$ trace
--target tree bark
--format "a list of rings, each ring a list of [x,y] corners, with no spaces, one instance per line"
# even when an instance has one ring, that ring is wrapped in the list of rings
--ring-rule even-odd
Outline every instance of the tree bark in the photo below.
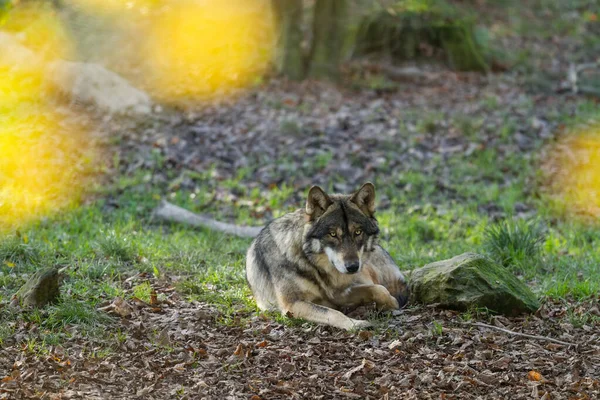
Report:
[[[273,9],[277,19],[279,33],[277,55],[276,66],[279,73],[293,80],[302,80],[305,75],[305,65],[302,47],[303,34],[301,28],[303,16],[303,0],[272,0]]]
[[[347,0],[317,0],[315,5],[313,27],[313,35],[310,59],[309,76],[318,79],[326,79],[334,81],[339,80],[340,75],[339,70],[343,55],[346,26],[346,21],[348,9],[348,4]]]

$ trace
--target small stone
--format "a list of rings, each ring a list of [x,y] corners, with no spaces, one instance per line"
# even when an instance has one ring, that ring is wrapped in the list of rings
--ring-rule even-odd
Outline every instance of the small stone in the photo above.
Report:
[[[19,301],[22,306],[41,307],[56,300],[59,295],[59,276],[58,269],[52,267],[37,271],[18,291],[15,296]]]

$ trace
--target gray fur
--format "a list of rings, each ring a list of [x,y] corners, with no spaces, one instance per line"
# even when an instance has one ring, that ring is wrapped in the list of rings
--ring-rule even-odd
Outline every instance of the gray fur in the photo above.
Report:
[[[370,182],[351,195],[327,195],[320,187],[311,187],[305,208],[285,215],[269,223],[257,236],[247,252],[246,277],[260,309],[277,309],[283,313],[315,322],[328,324],[345,329],[365,327],[370,324],[366,321],[354,320],[342,314],[339,310],[372,302],[382,309],[394,309],[405,304],[408,294],[404,278],[390,256],[377,242],[379,230],[374,214],[375,188]]]

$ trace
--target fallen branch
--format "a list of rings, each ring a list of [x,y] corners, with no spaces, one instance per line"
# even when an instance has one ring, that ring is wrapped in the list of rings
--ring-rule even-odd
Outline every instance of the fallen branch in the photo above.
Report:
[[[440,74],[438,73],[426,71],[412,66],[402,67],[398,67],[388,64],[384,64],[362,63],[362,68],[375,73],[380,73],[389,79],[396,82],[413,81],[420,79],[432,80],[438,78]]]
[[[592,95],[596,96],[600,96],[600,91],[592,87],[581,87],[579,84],[579,74],[587,70],[600,69],[600,60],[597,61],[592,63],[579,64],[581,65],[570,64],[569,69],[567,75],[567,81],[571,89],[574,94],[580,93]]]
[[[256,237],[263,227],[240,226],[232,224],[220,222],[205,216],[199,215],[177,206],[166,201],[162,201],[160,205],[153,212],[154,216],[167,221],[188,224],[193,226],[202,227],[217,231],[242,237]]]
[[[472,323],[468,322],[462,322],[462,324],[481,327],[497,330],[511,335],[523,337],[536,340],[547,341],[567,346],[575,346],[575,344],[544,336],[533,335],[512,331],[507,329],[479,322]]]

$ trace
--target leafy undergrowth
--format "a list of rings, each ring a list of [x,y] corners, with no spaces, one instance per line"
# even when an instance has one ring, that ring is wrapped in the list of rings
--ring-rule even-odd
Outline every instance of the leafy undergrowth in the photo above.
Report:
[[[124,295],[100,304],[114,334],[92,338],[76,334],[80,326],[76,321],[68,325],[69,338],[59,343],[40,339],[44,333],[31,331],[32,324],[20,323],[14,327],[14,336],[0,349],[0,396],[7,398],[83,398],[87,399],[147,397],[152,398],[222,398],[227,394],[240,398],[398,398],[440,398],[474,399],[484,397],[520,399],[539,398],[596,398],[600,393],[600,347],[592,319],[600,315],[597,299],[578,303],[557,300],[546,302],[535,316],[508,319],[476,310],[464,313],[420,307],[395,312],[391,320],[379,315],[383,330],[347,333],[332,328],[299,322],[294,328],[274,320],[270,316],[241,310],[225,314],[211,304],[185,301],[175,289],[175,282],[141,272],[124,281]],[[539,337],[535,339],[512,335],[478,324],[481,319],[493,326]],[[106,350],[106,342],[111,342],[111,350]]]

